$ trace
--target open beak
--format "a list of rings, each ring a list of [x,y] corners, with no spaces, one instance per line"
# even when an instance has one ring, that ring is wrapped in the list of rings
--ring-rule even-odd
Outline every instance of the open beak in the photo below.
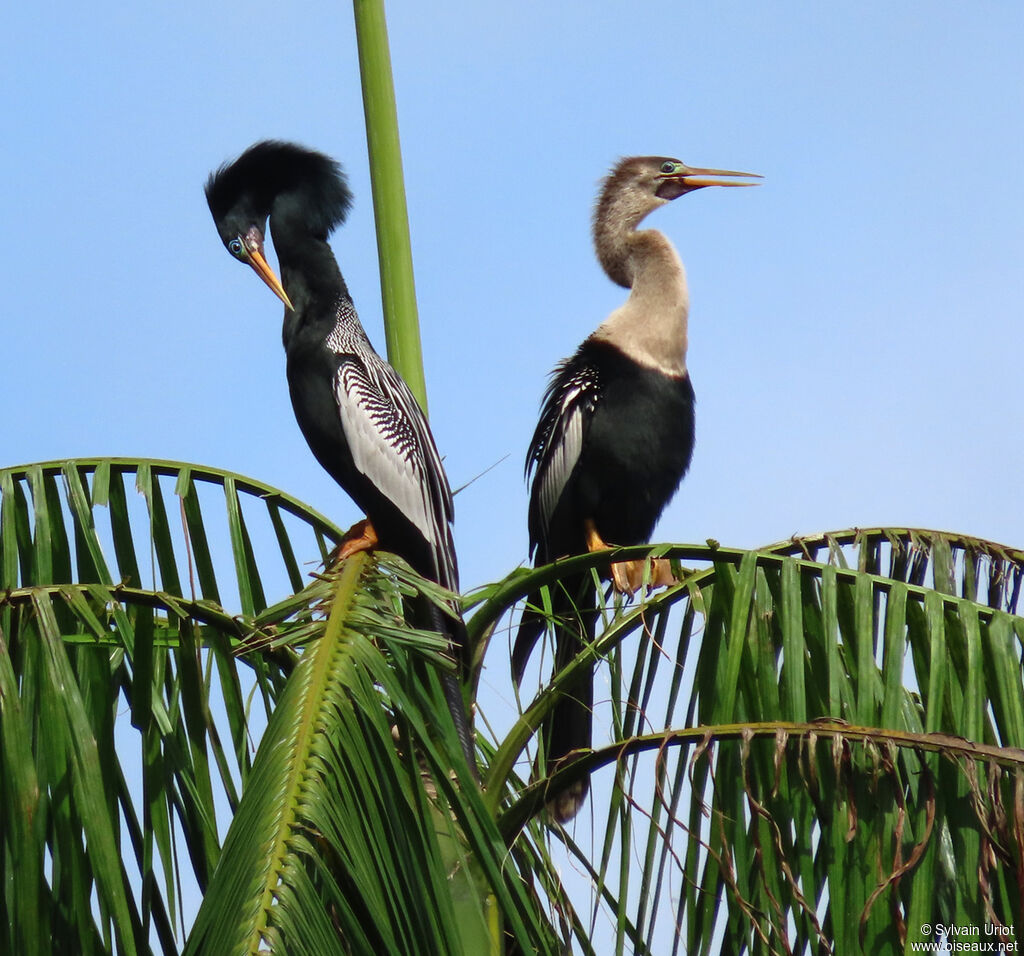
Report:
[[[253,243],[251,235],[246,243],[247,262],[264,282],[284,304],[290,311],[294,311],[294,307],[288,297],[281,282],[265,258],[263,251],[262,244],[258,239]]]
[[[759,183],[748,182],[718,181],[723,177],[743,177],[749,179],[759,179],[764,178],[758,174],[744,172],[706,168],[697,168],[683,167],[683,170],[668,177],[682,183],[689,189],[694,189],[709,186],[729,186],[734,187],[759,185]]]

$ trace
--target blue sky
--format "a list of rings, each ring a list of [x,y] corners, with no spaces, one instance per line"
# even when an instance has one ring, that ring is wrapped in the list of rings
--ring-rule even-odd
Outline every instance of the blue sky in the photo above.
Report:
[[[598,180],[619,156],[648,152],[765,175],[757,190],[703,190],[659,211],[648,221],[673,239],[688,269],[692,298],[689,363],[698,398],[697,444],[691,473],[659,526],[659,539],[753,546],[823,529],[892,524],[959,530],[1024,548],[1024,448],[1020,425],[1024,238],[1024,5],[1009,0],[969,4],[938,2],[648,4],[610,3],[392,4],[389,17],[433,427],[454,487],[499,464],[457,498],[457,538],[466,587],[494,579],[526,559],[524,458],[548,372],[623,299],[593,260],[588,224]],[[261,137],[293,139],[336,156],[348,169],[357,205],[333,244],[370,336],[382,347],[372,216],[351,10],[346,3],[127,5],[100,1],[85,7],[64,2],[13,5],[0,44],[5,121],[0,163],[0,262],[6,295],[1,431],[6,465],[84,455],[156,456],[205,463],[249,474],[291,492],[345,525],[359,515],[311,457],[294,423],[285,386],[280,304],[219,242],[201,192],[207,172]],[[505,679],[495,674],[491,689],[506,696]]]
[[[654,153],[766,175],[759,190],[705,190],[661,210],[648,221],[671,236],[688,267],[692,300],[689,362],[698,397],[697,447],[691,472],[659,527],[659,537],[758,546],[799,532],[881,523],[939,526],[1024,545],[1019,395],[1022,354],[1024,105],[1024,8],[1010,2],[827,5],[784,4],[648,7],[614,3],[394,5],[390,23],[433,426],[455,487],[509,456],[458,497],[458,539],[466,585],[492,579],[526,558],[522,463],[548,372],[623,298],[593,260],[588,221],[598,179],[621,154]],[[345,524],[355,510],[310,457],[292,419],[283,376],[279,303],[220,247],[200,190],[209,170],[260,137],[291,138],[331,153],[348,168],[358,205],[333,243],[366,326],[382,345],[370,199],[351,12],[347,4],[273,5],[234,6],[18,5],[2,40],[7,143],[0,158],[4,213],[0,239],[7,303],[3,396],[5,463],[100,454],[168,456],[231,468],[283,487]]]

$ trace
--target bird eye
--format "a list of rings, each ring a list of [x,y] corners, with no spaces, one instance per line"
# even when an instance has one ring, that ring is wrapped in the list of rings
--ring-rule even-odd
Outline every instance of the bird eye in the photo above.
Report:
[[[236,237],[229,242],[227,246],[228,250],[237,258],[244,258],[244,246],[242,240]]]
[[[675,172],[676,165],[673,161],[666,161],[661,164],[660,171],[664,174],[669,174]]]

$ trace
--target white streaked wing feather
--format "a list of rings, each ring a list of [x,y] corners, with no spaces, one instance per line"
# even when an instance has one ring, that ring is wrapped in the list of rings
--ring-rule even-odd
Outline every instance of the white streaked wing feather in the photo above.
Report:
[[[548,526],[557,504],[581,454],[583,441],[583,409],[578,400],[582,390],[578,386],[566,392],[562,399],[560,411],[550,435],[542,467],[536,478],[538,486],[535,492],[538,496],[541,521],[544,527]]]
[[[416,427],[420,414],[414,399],[404,382],[374,354],[375,362],[367,366],[357,361],[345,361],[339,366],[334,383],[342,426],[356,467],[398,508],[432,545],[435,553],[447,553],[450,534],[446,526],[452,510],[445,506],[446,493],[433,486],[430,474],[443,476],[443,468],[429,433]]]
[[[531,546],[543,545],[544,550],[548,547],[548,534],[555,511],[582,454],[590,419],[600,399],[601,383],[597,369],[588,363],[576,361],[577,356],[560,366],[546,396],[539,429],[531,453],[531,460],[537,467],[530,503]]]

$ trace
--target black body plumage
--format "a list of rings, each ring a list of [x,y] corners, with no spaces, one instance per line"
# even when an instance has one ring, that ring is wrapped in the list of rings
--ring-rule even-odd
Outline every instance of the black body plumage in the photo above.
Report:
[[[640,365],[613,344],[588,338],[571,358],[557,366],[544,398],[540,420],[532,440],[527,461],[527,474],[536,469],[529,509],[530,545],[539,564],[586,550],[584,524],[589,518],[607,541],[623,546],[648,542],[661,513],[674,494],[689,465],[694,444],[694,392],[688,375],[670,376]],[[566,432],[579,428],[578,452],[570,470],[564,448],[575,440]]]
[[[424,417],[411,391],[390,365],[375,353],[347,296],[320,316],[308,314],[285,332],[289,391],[298,423],[316,459],[371,520],[382,548],[401,555],[418,573],[456,592],[460,585],[452,535],[453,501],[441,460]],[[282,277],[290,273],[282,262]]]
[[[660,515],[676,491],[690,463],[694,444],[694,392],[688,375],[672,376],[641,366],[613,345],[589,337],[572,357],[557,366],[545,394],[540,419],[528,452],[526,471],[533,476],[528,515],[531,555],[538,566],[560,557],[587,552],[586,521],[590,521],[606,541],[625,546],[648,542]],[[568,664],[593,637],[597,614],[597,596],[589,574],[568,579],[552,592],[552,616],[563,623],[556,627],[555,671]],[[568,753],[590,745],[592,736],[593,670],[583,672],[566,691],[544,727],[548,770]],[[513,647],[512,668],[516,681],[521,680],[532,649],[547,626],[547,615],[526,609]],[[580,782],[548,804],[556,818],[564,821],[575,815],[587,791],[586,782]],[[539,594],[527,602],[535,608],[541,607]]]
[[[286,303],[283,333],[290,396],[298,424],[315,457],[371,521],[381,548],[399,554],[421,575],[455,592],[460,586],[452,529],[454,502],[439,454],[423,413],[405,382],[374,350],[365,333],[326,237],[343,221],[353,200],[339,164],[322,154],[288,143],[269,141],[256,144],[211,175],[205,187],[208,203],[222,240],[235,257],[251,265]],[[445,633],[460,659],[465,649],[465,625],[423,602],[416,623]],[[472,743],[459,689],[450,682],[446,686],[450,706],[472,767]],[[264,234],[268,220],[279,262],[281,280],[278,286],[263,257]]]
[[[659,518],[689,467],[694,443],[694,394],[686,366],[688,295],[684,269],[672,245],[660,232],[637,227],[652,210],[706,185],[750,185],[717,181],[719,177],[748,176],[730,171],[689,168],[675,158],[635,157],[622,160],[604,181],[595,211],[594,234],[596,253],[609,278],[630,290],[630,297],[553,373],[527,458],[527,477],[532,476],[528,521],[531,553],[537,565],[587,551],[597,541],[624,546],[648,542]],[[554,670],[567,665],[594,636],[599,596],[588,573],[560,583],[550,594],[556,641]],[[589,670],[574,680],[543,726],[548,773],[570,752],[591,746],[593,679]],[[519,682],[535,643],[548,626],[540,594],[529,596],[512,651],[512,675]],[[589,783],[583,778],[549,799],[549,809],[560,822],[575,816],[585,797]]]

